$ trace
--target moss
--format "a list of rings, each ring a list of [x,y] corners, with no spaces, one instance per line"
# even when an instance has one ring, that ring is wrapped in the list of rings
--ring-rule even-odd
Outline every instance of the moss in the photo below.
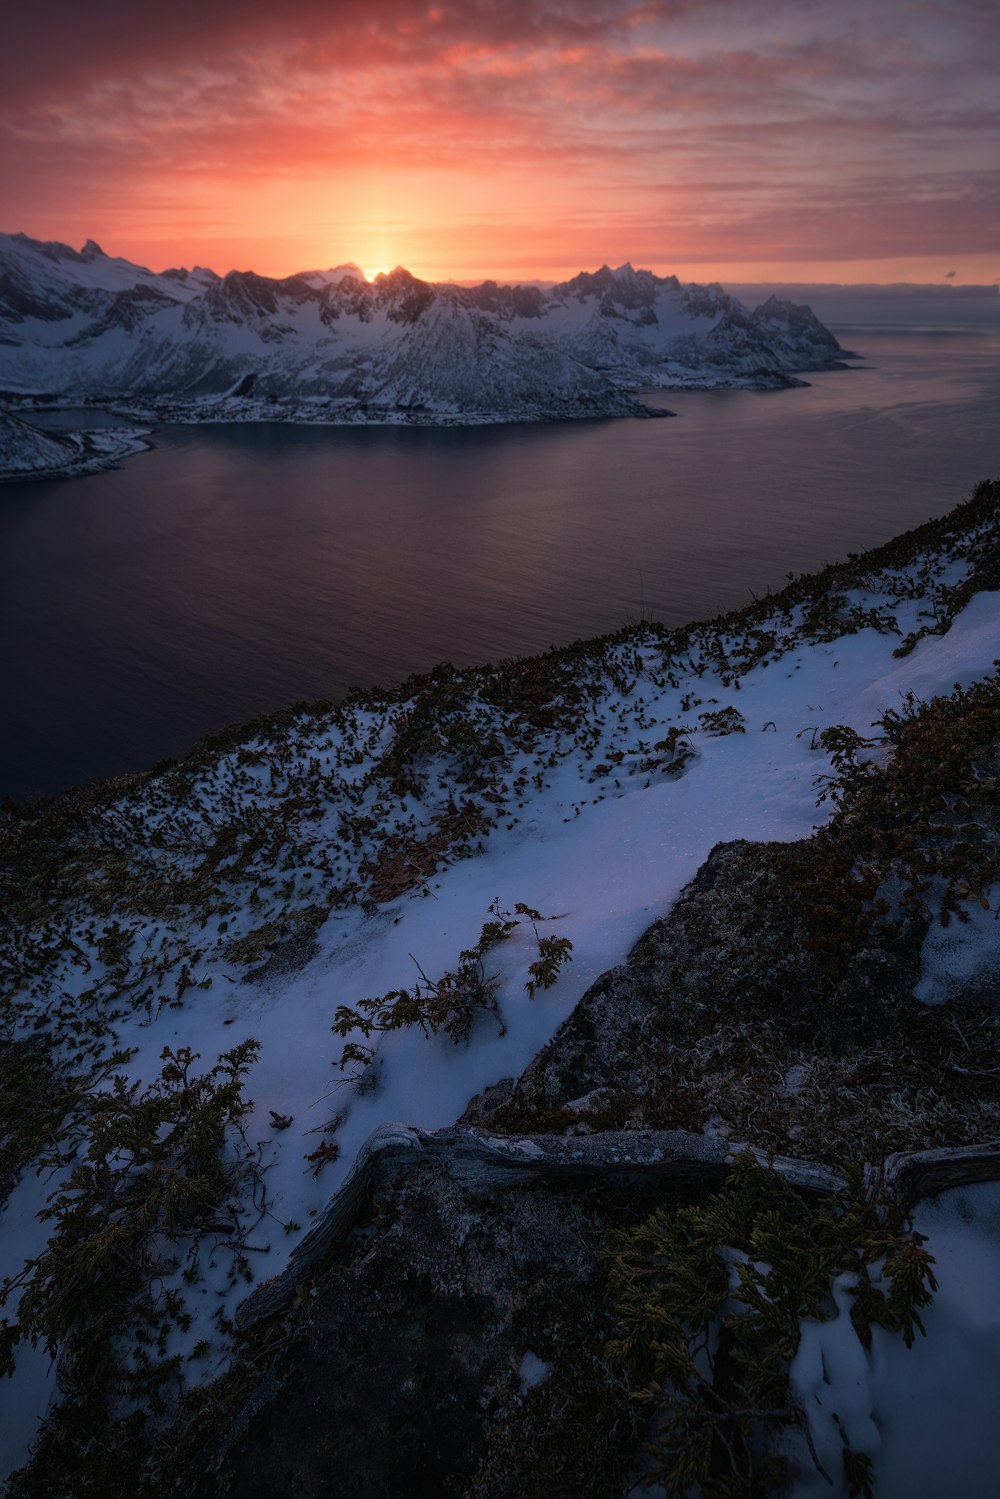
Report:
[[[604,1272],[598,1272],[589,1284],[568,1287],[558,1298],[535,1298],[517,1322],[524,1347],[552,1366],[545,1381],[525,1392],[511,1391],[493,1416],[480,1472],[472,1483],[451,1491],[465,1499],[604,1499],[623,1492],[639,1446],[642,1430],[625,1378],[606,1361],[605,1345],[612,1331]]]
[[[167,1499],[185,1491],[193,1463],[204,1446],[235,1417],[250,1392],[247,1368],[238,1365],[215,1381],[185,1393],[168,1422],[142,1410],[111,1420],[99,1394],[55,1407],[42,1424],[30,1464],[13,1475],[4,1491],[4,1499]],[[268,1344],[265,1338],[257,1338],[257,1358],[265,1357]]]

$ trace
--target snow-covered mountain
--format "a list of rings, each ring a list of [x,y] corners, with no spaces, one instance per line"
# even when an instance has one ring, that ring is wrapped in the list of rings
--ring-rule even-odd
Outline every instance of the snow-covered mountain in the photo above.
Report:
[[[72,437],[57,433],[46,433],[22,421],[9,412],[0,410],[0,450],[3,454],[3,469],[14,474],[35,475],[62,469],[76,462],[80,455],[79,447]]]
[[[8,411],[0,409],[0,479],[29,479],[75,475],[116,466],[118,460],[147,446],[140,431],[126,426],[99,431],[69,432],[49,432],[41,430]]]
[[[9,397],[124,402],[137,411],[182,419],[268,419],[447,423],[647,414],[633,394],[644,389],[732,386],[774,388],[793,383],[798,372],[834,367],[845,352],[809,309],[772,298],[754,313],[717,286],[686,285],[628,265],[579,275],[548,290],[486,282],[473,288],[423,282],[401,268],[368,282],[355,265],[273,279],[235,270],[224,277],[202,268],[156,273],[106,254],[91,240],[80,251],[18,235],[0,235],[0,392]]]

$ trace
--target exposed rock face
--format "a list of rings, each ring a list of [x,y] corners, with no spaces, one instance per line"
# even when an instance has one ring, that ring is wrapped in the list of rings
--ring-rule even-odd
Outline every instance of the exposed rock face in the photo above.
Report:
[[[964,1035],[957,1039],[945,1007],[924,1007],[912,996],[927,919],[911,908],[897,922],[863,932],[836,979],[825,977],[811,949],[808,917],[816,872],[816,839],[796,844],[720,844],[670,912],[648,929],[624,964],[601,977],[519,1080],[474,1099],[465,1120],[478,1128],[429,1133],[388,1126],[358,1163],[313,1234],[319,1251],[254,1293],[239,1311],[245,1352],[219,1396],[156,1450],[157,1495],[180,1492],[194,1499],[324,1499],[331,1494],[371,1499],[617,1499],[629,1492],[642,1435],[624,1384],[604,1356],[612,1331],[601,1252],[609,1229],[715,1188],[727,1168],[720,1116],[736,1139],[804,1159],[774,1163],[807,1190],[831,1191],[829,1163],[845,1156],[879,1163],[894,1150],[924,1145],[970,1146],[887,1162],[887,1180],[901,1183],[907,1200],[956,1181],[996,1178],[1000,1151],[976,1143],[1000,1132],[1000,1084],[994,1063],[968,1085],[978,1048],[995,1062],[1000,1026],[996,1007],[963,1011]],[[36,1499],[43,1491],[29,1471],[11,1499]],[[141,1491],[135,1469],[111,1499]],[[951,1094],[946,1079],[954,1055],[962,1075]],[[706,1133],[654,1134],[679,1123]]]
[[[790,1059],[804,1048],[839,1061],[880,1041],[916,1009],[912,996],[927,919],[911,910],[895,934],[881,933],[851,959],[845,977],[831,990],[812,955],[797,886],[809,878],[812,843],[764,844],[741,842],[718,845],[669,913],[646,931],[624,964],[606,973],[595,983],[503,1101],[475,1101],[466,1118],[478,1124],[501,1122],[523,1109],[525,1128],[532,1113],[554,1107],[577,1106],[584,1115],[617,1094],[670,1106],[663,1092],[678,1084],[677,1106],[698,1109],[699,1077],[691,1054],[723,1027],[738,1050],[740,1040],[782,1041]],[[679,1057],[691,1064],[678,1076]],[[601,1101],[594,1090],[611,1090]],[[703,1119],[711,1101],[706,1089]]]
[[[625,1494],[639,1439],[602,1348],[610,1332],[599,1250],[609,1226],[716,1184],[725,1142],[709,1137],[645,1133],[666,1125],[710,1126],[724,1110],[735,1137],[823,1162],[871,1146],[871,1161],[921,1137],[920,1097],[933,1097],[947,1050],[944,1014],[913,999],[927,917],[913,910],[861,939],[836,982],[824,977],[810,946],[807,917],[816,840],[800,844],[720,844],[668,915],[649,928],[624,964],[601,977],[517,1083],[494,1088],[471,1104],[465,1122],[487,1132],[477,1161],[476,1136],[456,1130],[421,1139],[389,1141],[381,1167],[372,1159],[375,1217],[274,1304],[294,1307],[269,1371],[224,1437],[216,1441],[190,1491],[201,1499],[233,1499],[242,1493],[319,1495],[335,1470],[343,1493],[398,1499],[454,1493],[477,1499]],[[983,1098],[946,1108],[943,1093],[924,1110],[926,1143],[981,1139]],[[687,1178],[620,1167],[664,1141],[696,1162]],[[915,1171],[996,1174],[996,1151],[931,1154]],[[505,1133],[533,1129],[536,1142],[510,1140],[511,1151],[536,1156],[538,1171],[495,1175]],[[571,1159],[574,1135],[594,1170],[559,1177],[547,1161],[546,1128],[563,1134],[550,1147],[562,1162]],[[552,1363],[548,1381],[524,1394],[518,1379],[525,1352]],[[902,1102],[903,1123],[895,1120],[889,1096]],[[823,1167],[808,1167],[822,1191]]]
[[[1000,1131],[1000,1078],[991,1057],[1000,1040],[1000,1011],[980,996],[968,995],[968,1043],[957,1035],[945,1008],[923,1005],[914,996],[929,917],[913,904],[895,907],[888,921],[872,923],[832,981],[814,954],[808,916],[818,901],[816,839],[794,844],[720,844],[666,917],[650,926],[624,964],[601,976],[519,1080],[472,1101],[463,1122],[496,1131],[643,1129],[715,1130],[757,1146],[832,1164],[844,1159],[879,1160],[894,1151],[966,1145]],[[978,1078],[974,1090],[965,1081],[970,1067]]]
[[[447,1494],[516,1499],[560,1495],[605,1499],[622,1490],[637,1440],[624,1391],[598,1362],[608,1330],[601,1296],[600,1245],[609,1222],[650,1207],[641,1190],[610,1203],[586,1183],[562,1188],[530,1181],[478,1189],[439,1161],[401,1175],[383,1185],[369,1224],[333,1257],[292,1311],[266,1372],[227,1428],[181,1477],[181,1491],[195,1499],[276,1499],[291,1495],[376,1499],[438,1499]],[[548,1366],[535,1388],[527,1389],[521,1373],[526,1354]]]
[[[771,344],[782,348],[788,369],[805,369],[821,367],[842,357],[844,353],[835,337],[820,321],[808,306],[772,296],[754,311],[753,316],[755,322]]]

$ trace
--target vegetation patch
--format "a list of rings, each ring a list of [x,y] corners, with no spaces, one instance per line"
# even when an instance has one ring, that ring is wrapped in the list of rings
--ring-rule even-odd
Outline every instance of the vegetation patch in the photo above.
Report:
[[[483,924],[478,941],[460,954],[458,968],[430,980],[414,959],[420,979],[411,989],[393,990],[379,997],[361,1000],[357,1007],[339,1005],[332,1028],[342,1038],[356,1031],[367,1041],[373,1036],[417,1025],[425,1035],[445,1034],[456,1044],[468,1041],[475,1020],[484,1014],[495,1022],[501,1035],[506,1031],[496,992],[500,981],[499,972],[488,976],[483,960],[499,943],[504,942],[523,921],[531,923],[539,956],[530,964],[525,989],[530,997],[554,985],[563,964],[571,960],[573,944],[568,938],[539,933],[536,922],[555,920],[518,901],[513,912],[502,909],[497,898],[490,907],[491,917]],[[376,1054],[373,1048],[358,1042],[347,1042],[337,1064],[342,1072],[349,1066],[359,1069],[350,1080],[361,1086]]]
[[[872,1328],[878,1325],[902,1336],[908,1348],[923,1328],[919,1313],[930,1303],[936,1283],[924,1242],[888,1203],[877,1207],[867,1201],[860,1172],[834,1197],[808,1199],[796,1193],[779,1174],[746,1152],[736,1158],[723,1190],[701,1205],[656,1212],[636,1229],[613,1232],[609,1239],[609,1283],[620,1331],[609,1351],[615,1364],[628,1371],[634,1399],[649,1415],[652,1430],[646,1483],[659,1483],[671,1499],[697,1492],[706,1499],[765,1499],[783,1491],[793,1476],[788,1458],[781,1454],[775,1437],[789,1427],[801,1432],[822,1475],[831,1483],[812,1447],[806,1414],[793,1399],[789,1376],[804,1318],[826,1321],[835,1314],[834,1283],[849,1286],[851,1323],[863,1345],[870,1348]],[[866,1454],[851,1450],[844,1437],[843,1477],[852,1496],[873,1496],[870,1461]]]
[[[22,1173],[58,1134],[65,1119],[81,1096],[97,1080],[92,1077],[79,1077],[54,1058],[46,1037],[38,1036],[20,1040],[0,1041],[0,1206],[4,1203]]]
[[[995,675],[924,704],[908,693],[900,708],[887,711],[874,725],[881,733],[867,738],[847,727],[828,728],[819,738],[832,757],[833,773],[822,779],[821,799],[832,799],[835,817],[814,836],[814,873],[800,888],[813,945],[827,974],[835,980],[873,925],[891,923],[893,893],[902,905],[923,906],[946,927],[953,918],[966,922],[971,902],[989,910],[991,890],[1000,872],[1000,676]]]
[[[247,1271],[249,1220],[266,1211],[258,1159],[241,1138],[242,1090],[252,1052],[231,1051],[203,1076],[189,1051],[165,1054],[160,1079],[145,1091],[126,1081],[122,1029],[203,1004],[247,979],[272,980],[311,958],[329,914],[433,894],[440,873],[508,831],[528,837],[540,808],[569,822],[595,804],[682,774],[718,735],[798,729],[753,722],[741,687],[750,671],[798,669],[797,653],[877,630],[902,654],[928,634],[941,634],[978,589],[1000,587],[1000,483],[990,483],[949,516],[757,601],[748,609],[672,632],[650,623],[534,657],[465,670],[445,664],[396,688],[295,708],[206,739],[186,760],[0,815],[0,1191],[33,1165],[64,1176],[49,1200],[50,1247],[4,1290],[22,1300],[4,1339],[8,1359],[23,1338],[62,1350],[61,1374],[74,1396],[55,1420],[79,1442],[99,1414],[82,1393],[91,1376],[101,1398],[156,1406],[177,1372],[187,1311],[159,1282],[203,1277],[210,1256],[237,1278]],[[813,744],[831,756],[830,825],[805,847],[767,855],[791,919],[774,946],[802,963],[769,966],[752,923],[701,983],[704,955],[718,948],[723,924],[709,922],[657,989],[661,1011],[618,1045],[619,1070],[574,1089],[512,1098],[502,1123],[511,1129],[710,1128],[813,1159],[880,1158],[890,1149],[969,1142],[1000,1130],[1000,1019],[990,1005],[931,1010],[906,1002],[901,977],[929,917],[947,924],[996,901],[1000,686],[997,676],[924,705],[909,699],[866,734],[816,727]],[[336,1011],[345,1080],[366,1085],[378,1035],[410,1024],[462,1043],[480,1018],[504,1027],[488,953],[522,921],[537,924],[527,992],[548,987],[570,956],[568,940],[538,933],[538,911],[497,909],[451,971]],[[326,1138],[307,1159],[317,1171],[337,1153]],[[649,1068],[631,1066],[644,1047]]]
[[[533,1388],[511,1390],[501,1402],[489,1427],[482,1467],[471,1485],[462,1485],[462,1499],[604,1499],[625,1492],[641,1439],[643,1420],[622,1369],[613,1367],[604,1349],[613,1327],[607,1296],[607,1274],[602,1267],[583,1285],[568,1284],[557,1298],[536,1298],[516,1321],[524,1346],[550,1366],[550,1373]]]
[[[138,1402],[154,1411],[162,1407],[164,1387],[179,1374],[183,1355],[170,1350],[175,1333],[184,1333],[192,1322],[176,1280],[193,1287],[221,1260],[223,1279],[251,1281],[246,1235],[267,1211],[257,1153],[242,1134],[241,1120],[249,1106],[242,1089],[259,1047],[249,1040],[226,1054],[207,1073],[199,1074],[190,1048],[164,1049],[160,1077],[146,1090],[120,1073],[78,1100],[72,1120],[39,1159],[38,1170],[64,1174],[39,1217],[53,1226],[47,1247],[1,1284],[0,1308],[17,1298],[13,1321],[0,1325],[0,1375],[13,1373],[17,1345],[26,1340],[59,1360],[60,1380],[65,1399],[105,1418],[112,1401]],[[208,1351],[195,1346],[191,1358]]]
[[[693,755],[687,722],[695,708],[707,736],[749,728],[736,705],[708,692],[737,692],[747,672],[774,665],[797,650],[874,629],[903,639],[943,632],[974,591],[998,584],[1000,484],[992,481],[947,516],[756,601],[745,610],[674,631],[649,623],[531,657],[462,670],[446,663],[389,691],[351,694],[342,704],[303,704],[207,738],[186,759],[24,809],[7,803],[0,825],[0,1024],[20,1024],[23,1017],[74,1052],[96,1060],[114,1049],[120,1018],[187,1002],[221,964],[258,964],[263,976],[279,970],[267,938],[313,933],[331,912],[429,890],[435,874],[482,848],[495,830],[517,828],[533,798],[548,789],[553,772],[568,763],[578,779],[577,799],[565,807],[567,822],[590,804],[683,771]]]

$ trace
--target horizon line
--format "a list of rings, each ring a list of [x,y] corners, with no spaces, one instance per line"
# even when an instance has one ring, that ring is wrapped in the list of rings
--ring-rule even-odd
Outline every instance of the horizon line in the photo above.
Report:
[[[564,276],[534,274],[505,279],[498,273],[433,276],[418,274],[400,262],[392,267],[364,269],[356,260],[346,260],[332,266],[315,265],[278,274],[255,271],[251,265],[231,265],[224,273],[204,264],[180,265],[173,263],[160,269],[132,260],[128,256],[108,253],[94,237],[87,237],[78,250],[65,240],[41,239],[22,230],[1,232],[11,239],[21,239],[37,245],[60,246],[77,256],[84,256],[89,246],[94,256],[120,261],[155,275],[164,275],[171,271],[183,271],[189,274],[205,269],[222,279],[231,274],[258,276],[262,279],[277,281],[316,274],[325,275],[341,271],[356,271],[367,285],[375,285],[379,279],[401,271],[429,284],[450,285],[472,288],[492,281],[499,285],[531,285],[546,289],[582,274],[598,274],[601,270],[647,272],[661,279],[673,278],[687,284],[811,289],[829,292],[923,294],[1000,297],[1000,279],[993,282],[962,282],[945,277],[938,281],[847,281],[813,280],[768,276],[711,277],[702,283],[666,270],[659,271],[650,266],[635,266],[628,259],[613,267],[607,260],[593,270],[583,267]]]

